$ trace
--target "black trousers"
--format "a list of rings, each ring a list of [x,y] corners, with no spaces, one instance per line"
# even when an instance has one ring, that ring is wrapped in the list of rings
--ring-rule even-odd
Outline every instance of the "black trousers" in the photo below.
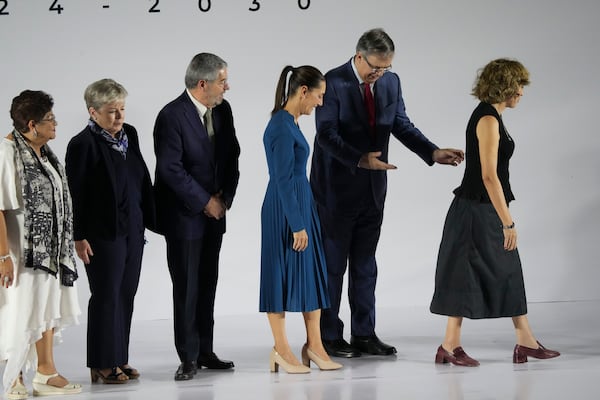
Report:
[[[214,304],[218,275],[218,269],[219,255],[222,242],[222,233],[217,233],[208,228],[201,239],[193,240],[187,240],[179,238],[166,237],[168,266],[173,285],[174,326],[175,347],[181,362],[197,361],[200,355],[213,353]]]
[[[90,264],[85,266],[91,295],[88,305],[87,351],[87,366],[91,368],[110,368],[128,363],[130,331],[135,297],[139,282],[144,244],[144,236],[142,232],[119,237],[113,240],[88,239],[94,255],[90,257]]]

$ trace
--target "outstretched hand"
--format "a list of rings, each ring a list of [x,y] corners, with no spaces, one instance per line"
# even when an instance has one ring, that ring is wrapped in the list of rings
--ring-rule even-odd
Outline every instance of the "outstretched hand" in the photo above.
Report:
[[[436,149],[433,153],[432,157],[435,163],[444,164],[456,166],[460,164],[464,159],[464,153],[462,150],[454,149]]]
[[[384,170],[397,169],[396,165],[389,164],[380,160],[379,157],[383,154],[380,151],[376,152],[371,152],[363,154],[359,161],[358,167],[373,170]]]

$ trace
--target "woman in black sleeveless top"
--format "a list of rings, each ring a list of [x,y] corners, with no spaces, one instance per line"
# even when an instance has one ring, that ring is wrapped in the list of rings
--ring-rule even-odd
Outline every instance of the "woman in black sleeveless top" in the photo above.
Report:
[[[446,219],[438,257],[435,281],[435,290],[430,308],[432,313],[448,316],[446,335],[436,354],[435,363],[448,363],[464,366],[476,366],[480,363],[467,355],[461,347],[460,336],[463,317],[474,319],[512,317],[517,339],[513,357],[513,363],[527,362],[527,357],[544,358],[556,357],[561,353],[544,348],[535,338],[528,323],[526,298],[521,264],[517,247],[517,232],[507,204],[514,198],[509,181],[509,160],[513,153],[515,144],[502,122],[502,112],[508,108],[515,108],[523,94],[523,87],[529,84],[529,72],[518,60],[498,59],[487,64],[479,73],[472,94],[481,101],[471,116],[466,130],[466,169],[461,185],[454,191],[455,195]]]

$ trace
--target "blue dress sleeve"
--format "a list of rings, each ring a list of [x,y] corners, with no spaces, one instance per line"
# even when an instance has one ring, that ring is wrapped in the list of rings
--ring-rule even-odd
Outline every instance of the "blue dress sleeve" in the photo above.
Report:
[[[296,143],[293,132],[288,124],[280,123],[270,124],[265,134],[266,154],[270,170],[271,179],[276,186],[276,191],[281,202],[284,214],[292,231],[297,232],[305,229],[304,223],[301,216],[299,204],[296,193],[294,172],[295,162],[295,147]]]

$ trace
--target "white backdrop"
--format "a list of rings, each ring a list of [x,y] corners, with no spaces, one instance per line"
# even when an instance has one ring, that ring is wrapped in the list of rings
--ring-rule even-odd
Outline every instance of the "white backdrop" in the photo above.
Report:
[[[87,117],[82,92],[90,82],[106,77],[114,78],[129,90],[126,120],[140,131],[143,154],[153,175],[155,161],[152,146],[152,127],[158,110],[182,92],[185,68],[194,54],[205,51],[217,53],[228,62],[231,91],[225,95],[232,105],[242,151],[240,183],[236,200],[228,216],[228,230],[223,245],[216,311],[218,315],[257,313],[260,253],[260,208],[268,176],[261,137],[273,102],[276,81],[284,65],[314,64],[324,72],[348,60],[354,53],[356,41],[365,30],[382,26],[395,41],[396,53],[392,68],[402,79],[408,116],[437,145],[464,148],[464,129],[476,102],[469,94],[477,69],[493,58],[509,56],[519,59],[530,69],[532,82],[518,108],[505,112],[504,120],[518,146],[511,167],[513,189],[518,199],[510,206],[517,225],[529,301],[561,301],[598,299],[600,272],[596,258],[600,223],[600,137],[593,117],[600,102],[598,0],[469,1],[329,0],[127,0],[0,0],[0,125],[6,134],[12,129],[8,111],[12,98],[25,89],[42,89],[54,96],[59,136],[50,145],[63,159],[67,141],[84,127]],[[389,190],[383,230],[378,255],[380,274],[377,292],[379,307],[414,305],[426,311],[432,293],[436,256],[445,214],[464,167],[428,166],[398,143],[392,144],[390,160],[400,168],[389,173]],[[136,304],[135,319],[171,318],[171,286],[167,271],[163,238],[150,232]],[[314,116],[302,119],[301,126],[311,145],[314,134]],[[81,267],[80,296],[84,310],[89,295],[85,273]]]

